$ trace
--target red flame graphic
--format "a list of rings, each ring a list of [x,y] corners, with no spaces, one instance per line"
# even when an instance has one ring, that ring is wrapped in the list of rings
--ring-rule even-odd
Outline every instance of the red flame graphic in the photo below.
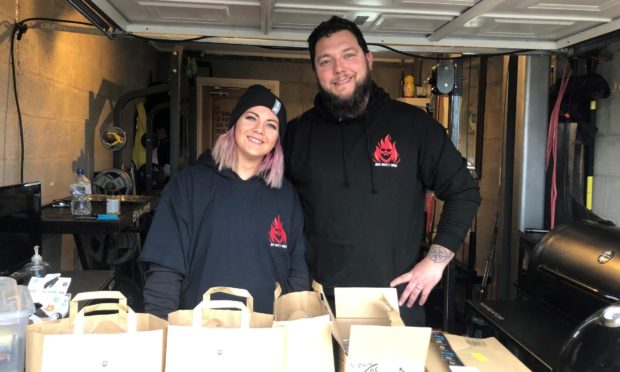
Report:
[[[379,141],[374,152],[373,157],[374,162],[379,163],[387,163],[398,164],[400,161],[400,157],[396,148],[396,143],[392,140],[390,135],[388,134],[385,138]]]
[[[278,244],[286,244],[287,240],[287,237],[285,232],[279,215],[272,222],[269,234],[270,242]]]

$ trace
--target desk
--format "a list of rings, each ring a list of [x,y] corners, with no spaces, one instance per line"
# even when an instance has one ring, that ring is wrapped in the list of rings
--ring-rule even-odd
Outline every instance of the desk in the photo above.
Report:
[[[107,221],[99,220],[81,220],[75,219],[71,213],[70,207],[54,207],[50,204],[43,206],[41,213],[41,218],[40,229],[42,234],[73,234],[75,241],[80,262],[84,270],[87,270],[89,267],[82,242],[79,236],[83,234],[112,234],[122,232],[138,231],[137,228],[138,222],[142,216],[155,208],[156,198],[152,196],[134,195],[121,195],[121,213],[118,220]],[[106,195],[91,195],[92,213],[94,215],[105,213]],[[70,197],[63,199],[70,201]]]
[[[101,234],[125,231],[131,226],[136,224],[143,215],[151,211],[154,207],[155,198],[153,196],[133,195],[121,195],[121,213],[118,220],[109,221],[93,220],[78,220],[73,217],[70,207],[53,207],[49,204],[44,206],[41,211],[41,223],[40,227],[42,233],[63,234]],[[105,214],[106,195],[91,195],[92,215]],[[70,197],[63,199],[70,201]]]
[[[114,279],[114,270],[90,270],[86,271],[62,271],[60,276],[72,278],[68,291],[74,296],[78,293],[94,291],[108,290],[110,289]]]
[[[571,318],[564,316],[535,300],[502,300],[478,302],[470,300],[466,302],[474,312],[485,320],[492,327],[495,332],[494,336],[504,344],[507,348],[521,359],[530,368],[534,371],[551,371],[556,363],[563,345],[568,339],[574,329],[578,326],[579,322]]]

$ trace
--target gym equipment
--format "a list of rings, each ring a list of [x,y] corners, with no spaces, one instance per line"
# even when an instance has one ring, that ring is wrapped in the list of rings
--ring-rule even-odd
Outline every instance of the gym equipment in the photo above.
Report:
[[[140,239],[138,233],[116,233],[114,234],[95,234],[87,236],[83,239],[82,243],[87,256],[91,258],[98,264],[106,266],[115,266],[120,265],[130,260],[140,248]]]
[[[103,146],[107,149],[114,151],[118,151],[122,149],[125,145],[127,141],[127,135],[125,131],[119,127],[111,126],[101,131],[101,139]]]
[[[121,169],[112,168],[110,169],[104,170],[97,172],[93,180],[93,192],[97,194],[129,195],[133,194],[134,187],[134,183],[130,175],[125,171]]]
[[[165,172],[159,164],[153,163],[151,166],[151,174],[149,178],[147,171],[148,164],[141,165],[138,170],[137,174],[138,178],[138,189],[140,192],[145,191],[150,194],[154,190],[161,190],[165,185],[166,181]]]

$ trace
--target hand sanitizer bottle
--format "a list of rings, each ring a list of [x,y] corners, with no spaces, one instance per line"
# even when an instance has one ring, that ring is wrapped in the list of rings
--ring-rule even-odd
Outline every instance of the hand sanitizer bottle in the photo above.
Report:
[[[26,264],[23,269],[24,273],[24,283],[28,283],[32,277],[44,277],[51,268],[50,264],[44,261],[39,253],[39,246],[34,246],[34,254],[31,259],[31,262]]]

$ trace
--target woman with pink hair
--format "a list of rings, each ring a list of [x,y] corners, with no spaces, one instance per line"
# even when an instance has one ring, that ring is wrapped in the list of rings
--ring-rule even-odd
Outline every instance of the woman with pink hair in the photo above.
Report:
[[[211,287],[224,286],[247,289],[254,298],[255,311],[272,313],[275,283],[278,282],[285,292],[309,289],[309,273],[304,259],[303,214],[296,191],[284,177],[283,151],[280,141],[286,130],[286,110],[282,102],[266,88],[260,85],[253,85],[246,90],[231,113],[229,130],[218,138],[211,152],[202,155],[197,165],[189,167],[169,182],[163,192],[140,259],[145,271],[144,302],[146,311],[164,318],[172,311],[192,308],[201,301],[203,293]]]

